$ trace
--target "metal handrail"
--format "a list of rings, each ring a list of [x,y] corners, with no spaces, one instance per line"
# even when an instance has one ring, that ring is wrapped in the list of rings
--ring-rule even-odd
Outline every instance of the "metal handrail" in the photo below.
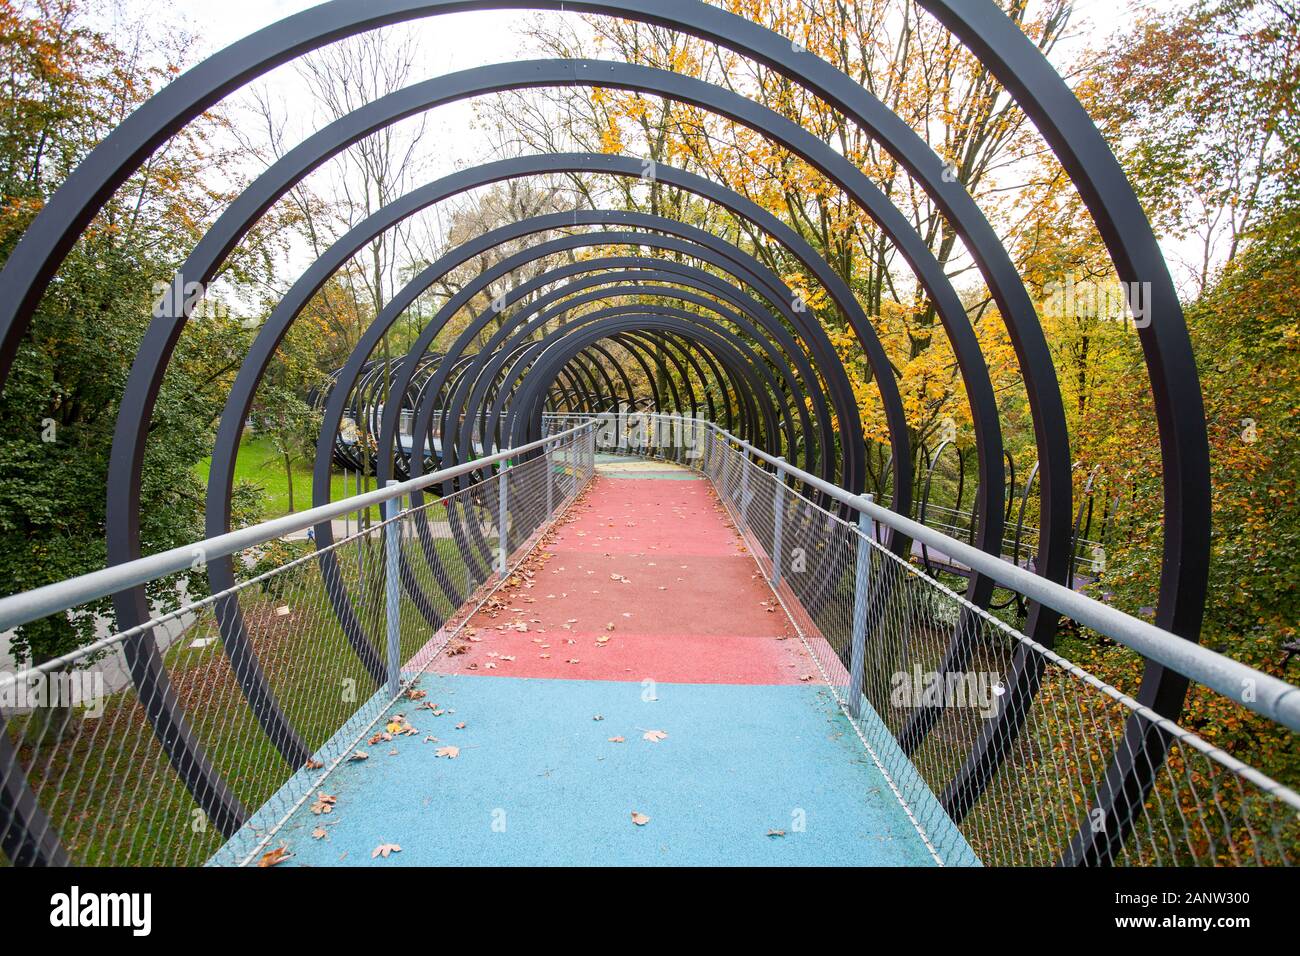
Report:
[[[357,512],[431,486],[534,451],[594,426],[594,421],[587,421],[564,431],[525,445],[505,450],[403,482],[395,482],[373,491],[199,541],[9,596],[0,599],[0,632],[119,592],[192,567],[198,562],[206,563],[323,523],[352,512]]]
[[[1293,685],[1032,572],[1002,558],[979,549],[846,490],[758,448],[713,423],[688,416],[667,416],[697,422],[744,452],[875,521],[944,554],[1003,587],[1015,591],[1149,658],[1296,732],[1300,732],[1300,688]],[[594,418],[614,417],[607,413],[597,413]]]
[[[701,422],[733,445],[873,520],[941,552],[1003,586],[1047,606],[1097,632],[1212,689],[1244,707],[1300,733],[1300,688],[1027,570],[1000,557],[971,546],[793,466],[709,422]]]

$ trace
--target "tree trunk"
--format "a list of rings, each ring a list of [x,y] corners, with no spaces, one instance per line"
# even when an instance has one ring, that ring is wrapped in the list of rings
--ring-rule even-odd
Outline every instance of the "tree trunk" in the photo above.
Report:
[[[286,452],[282,454],[286,471],[287,488],[288,496],[288,513],[291,514],[295,512],[294,499],[294,488],[292,472],[292,461],[289,454]]]
[[[22,743],[37,753],[44,747],[54,746],[69,736],[74,736],[79,722],[69,699],[63,699],[62,694],[56,700],[53,695],[56,688],[60,687],[60,676],[68,673],[64,668],[43,674],[46,681],[45,694],[38,705],[33,708],[25,726]]]

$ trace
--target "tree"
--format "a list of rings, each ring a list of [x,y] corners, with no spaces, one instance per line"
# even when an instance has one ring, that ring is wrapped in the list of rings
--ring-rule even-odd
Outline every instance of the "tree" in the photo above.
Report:
[[[1189,8],[1145,15],[1133,30],[1115,36],[1080,92],[1117,152],[1158,230],[1165,235],[1195,238],[1200,251],[1184,264],[1193,295],[1205,290],[1223,265],[1232,261],[1256,224],[1271,215],[1272,203],[1294,187],[1300,119],[1296,77],[1300,56],[1300,23],[1287,0],[1199,0]]]
[[[154,305],[154,283],[167,280],[222,196],[203,173],[223,160],[208,138],[219,119],[210,118],[193,125],[158,152],[110,200],[69,255],[36,312],[0,398],[0,575],[12,591],[24,590],[97,569],[105,564],[104,525],[107,466],[120,393]],[[150,65],[140,48],[124,50],[81,24],[75,0],[0,1],[0,262],[6,257],[46,199],[91,148],[172,73],[166,65]],[[214,308],[182,339],[158,400],[144,462],[140,537],[145,554],[201,538],[203,491],[192,470],[207,451],[219,393],[237,363],[231,358],[247,337],[240,324]],[[90,637],[105,602],[20,627],[11,647],[18,660],[40,664],[76,649]],[[176,581],[153,583],[149,597],[164,605],[177,601]],[[192,595],[207,586],[199,574],[185,582]],[[247,262],[236,257],[227,267],[237,273]]]
[[[318,366],[316,351],[322,324],[309,316],[293,325],[281,343],[256,394],[251,416],[256,431],[270,439],[283,463],[287,485],[289,514],[296,510],[293,466],[302,459],[314,456],[317,438],[322,422],[322,413],[308,402],[307,397],[313,389],[324,384],[327,379]]]

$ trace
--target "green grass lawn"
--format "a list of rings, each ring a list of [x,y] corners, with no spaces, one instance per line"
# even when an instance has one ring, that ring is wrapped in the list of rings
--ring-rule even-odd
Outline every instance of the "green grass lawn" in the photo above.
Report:
[[[58,734],[36,741],[28,736],[29,715],[6,720],[6,733],[71,858],[82,865],[198,865],[226,842],[200,810],[163,752],[132,687],[107,695],[99,718],[69,710]],[[382,657],[386,654],[385,549],[381,536],[372,535],[343,544],[337,552],[339,583],[328,591],[317,561],[307,561],[264,581],[244,586],[234,595],[265,680],[293,728],[323,765],[349,751],[352,737],[336,734],[354,718],[378,714],[389,705],[345,636],[328,594],[345,594],[359,626]],[[272,816],[295,805],[305,789],[281,790],[299,768],[287,764],[250,709],[226,655],[214,610],[207,606],[162,656],[171,688],[208,760],[247,812],[267,806]],[[436,627],[461,608],[491,576],[497,541],[489,516],[462,497],[453,505],[438,500],[427,505],[428,538],[409,533],[400,542],[407,559],[407,580],[420,589],[420,607],[403,588],[399,611],[400,661],[410,661],[434,635]],[[269,466],[249,472],[251,462],[274,460],[270,443],[247,442],[236,473],[283,487],[282,509],[288,509],[284,475]],[[537,524],[512,527],[516,547],[529,540]],[[436,576],[424,545],[435,550],[440,568]],[[449,507],[462,523],[451,529]]]
[[[264,518],[269,519],[289,514],[289,481],[282,458],[269,438],[244,435],[236,460],[235,481],[249,481],[261,488],[264,498]],[[310,460],[295,461],[292,468],[295,512],[307,510],[311,507],[312,483],[312,466]],[[352,476],[348,476],[346,491],[344,485],[344,476],[336,472],[331,479],[331,499],[336,501],[358,493]],[[210,458],[206,458],[195,467],[196,474],[206,483],[210,469]],[[370,510],[372,520],[378,520],[379,511],[375,508]],[[374,489],[374,480],[372,476],[370,490]]]
[[[35,778],[43,808],[56,823],[64,847],[79,865],[200,865],[224,843],[166,760],[132,688],[109,695],[98,720],[72,715],[62,738],[33,747],[24,742],[26,715],[7,721],[6,731]],[[330,758],[321,748],[355,715],[375,706],[375,685],[340,629],[315,562],[309,562],[277,579],[273,588],[255,584],[239,592],[238,604],[265,677],[290,722],[312,752]],[[259,726],[231,672],[212,609],[205,609],[185,634],[162,655],[169,677],[192,731],[226,784],[249,812],[260,808],[294,773]],[[487,538],[480,559],[468,565],[453,540],[441,537],[434,542],[451,594],[437,585],[416,539],[403,541],[414,579],[442,619],[454,612],[488,576],[493,540]],[[359,622],[383,655],[384,614],[382,549],[379,542],[359,541],[339,553],[341,576]],[[401,660],[409,660],[433,636],[434,628],[405,593],[400,606]],[[288,809],[299,794],[294,792],[275,805]],[[381,694],[376,717],[389,700]]]

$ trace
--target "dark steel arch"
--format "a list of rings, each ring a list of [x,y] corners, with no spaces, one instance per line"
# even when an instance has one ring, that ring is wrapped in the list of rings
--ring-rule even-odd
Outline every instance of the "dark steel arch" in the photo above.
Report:
[[[402,308],[418,294],[414,279],[412,285],[394,298],[379,320],[367,332],[350,361],[350,366],[354,366],[370,352],[386,324],[396,318]],[[423,274],[428,278],[424,281],[432,281],[432,277],[451,267],[453,263],[467,260],[484,248],[488,248],[513,234],[510,227],[503,227],[436,263]],[[322,445],[318,448],[316,489],[319,496],[328,486],[328,477],[323,469],[328,467],[328,454],[324,451],[327,438],[337,426],[342,398],[333,396],[326,412],[321,441]],[[702,254],[699,249],[682,245],[667,237],[658,237],[636,233],[628,233],[617,236],[617,240],[642,245],[658,245],[687,251],[698,257]],[[346,605],[342,590],[330,588],[332,599],[337,595],[336,608],[342,616],[354,645],[365,648],[368,644],[359,627],[354,626],[355,619]],[[410,462],[414,474],[421,473],[422,459],[418,442],[428,429],[428,417],[421,413],[417,415],[413,430],[417,443],[414,447]],[[709,234],[697,231],[687,232],[687,228],[664,220],[654,220],[651,224],[692,235],[695,240],[704,244],[716,244],[720,241]],[[579,246],[593,241],[589,236],[577,236],[553,241],[548,247],[556,249]],[[504,274],[516,263],[522,264],[525,260],[522,253],[512,261],[508,261],[491,274],[481,277],[483,285]],[[443,323],[464,302],[468,301],[472,294],[467,289],[467,293],[449,305],[443,312]],[[609,213],[590,214],[576,213],[555,216],[553,222],[573,221],[575,217],[580,222],[585,215],[609,216]],[[440,320],[436,317],[423,334],[422,338],[432,339],[441,328]],[[330,539],[330,529],[323,527],[317,530],[317,542],[324,548]],[[280,327],[274,316],[264,329],[278,330]],[[642,214],[622,213],[622,217],[628,221]],[[346,384],[351,378],[346,368],[340,378]],[[550,161],[551,157],[535,157],[536,162]],[[292,291],[282,304],[283,309],[294,295]],[[240,420],[240,414],[236,413],[229,420],[236,423]],[[435,374],[434,381],[443,374],[444,365]],[[218,473],[215,462],[220,455],[219,450],[214,459],[214,475]],[[737,259],[737,253],[733,249],[728,253],[732,259]],[[240,374],[241,379],[250,367],[247,363]],[[627,166],[629,174],[639,168],[635,166]],[[430,391],[437,394],[438,388],[431,384]],[[425,347],[422,341],[416,344],[417,350]],[[515,229],[515,233],[523,233],[528,230]],[[664,179],[668,177],[669,171],[664,170]],[[299,295],[299,299],[308,294],[304,289],[303,295]],[[321,556],[326,560],[330,559],[328,554]],[[272,345],[267,344],[268,354]],[[771,281],[779,283],[773,276]],[[238,378],[235,389],[239,388]],[[819,331],[813,326],[813,331]]]
[[[505,339],[505,334],[512,326],[519,324],[504,344],[507,349],[511,343],[566,311],[590,302],[596,302],[615,297],[633,296],[672,298],[691,303],[731,321],[766,351],[773,364],[791,386],[790,394],[802,398],[804,394],[786,359],[740,312],[730,310],[703,297],[676,287],[663,288],[643,284],[651,277],[633,279],[638,285],[620,285],[583,292],[550,308],[546,308],[555,297],[566,296],[594,284],[632,278],[632,274],[624,273],[611,276],[597,276],[559,288],[549,295],[536,300],[512,319],[510,327],[504,324],[484,346],[475,362],[479,366],[492,367],[496,344]],[[800,378],[810,382],[809,392],[815,377],[811,367],[802,355],[794,341],[779,324],[773,324],[767,330],[785,350],[799,371]],[[460,406],[454,395],[451,403],[444,408],[444,414],[454,420]],[[807,410],[798,402],[801,418],[807,423]],[[676,280],[688,286],[692,281],[687,277],[681,277]],[[472,393],[469,402],[472,407],[476,402]],[[792,435],[788,441],[791,446],[794,440]]]
[[[1165,474],[1166,533],[1157,624],[1196,640],[1204,601],[1209,539],[1208,451],[1195,367],[1176,295],[1148,224],[1114,157],[1066,86],[1027,39],[993,5],[982,0],[920,0],[981,59],[1027,111],[1062,160],[1098,224],[1123,280],[1151,282],[1154,322],[1140,333],[1155,396]],[[363,30],[419,16],[502,5],[488,2],[376,0],[370,3],[343,2],[308,10],[233,45],[191,71],[147,103],[91,155],[55,195],[11,256],[0,279],[0,375],[7,374],[20,338],[46,284],[80,232],[111,192],[169,135],[229,91],[274,66],[323,44]],[[798,82],[874,132],[937,200],[984,268],[997,244],[988,225],[959,184],[943,185],[938,160],[902,122],[829,64],[792,48],[789,41],[739,17],[687,0],[663,0],[647,13],[630,3],[559,3],[538,1],[521,6],[564,8],[636,18],[691,32],[764,62]],[[1124,834],[1129,808],[1139,803],[1164,755],[1165,739],[1139,718],[1133,718],[1100,803],[1110,825],[1098,833],[1082,829],[1065,862],[1107,862]],[[1187,685],[1184,679],[1148,663],[1138,698],[1162,713],[1177,714]],[[1068,490],[1060,488],[1059,457],[1042,453],[1044,534],[1070,506]],[[977,797],[998,763],[1001,744],[983,741],[964,771],[963,793]],[[1005,316],[1015,313],[1006,304],[1018,295],[1013,275],[989,284]],[[153,718],[155,704],[167,710],[164,721],[179,717],[160,682],[145,706]],[[1039,439],[1064,442],[1064,421],[1059,428],[1038,428]],[[222,795],[206,791],[205,806],[234,809]],[[182,740],[187,734],[182,722],[163,734],[163,740]],[[1037,423],[1043,424],[1042,394],[1030,393]],[[145,661],[140,678],[166,679]],[[1042,571],[1051,574],[1054,553],[1049,549]]]
[[[745,316],[757,323],[779,343],[808,385],[806,395],[814,402],[823,441],[829,446],[833,432],[828,408],[812,367],[790,334],[753,301],[701,269],[671,261],[641,257],[623,257],[618,259],[587,260],[545,273],[514,290],[505,298],[503,310],[537,287],[554,283],[558,279],[573,277],[566,285],[557,287],[529,302],[526,308],[503,323],[485,343],[474,347],[479,349],[478,365],[504,341],[511,328],[526,316],[535,315],[545,309],[547,317],[556,313],[554,309],[547,309],[553,302],[590,288],[622,282],[633,283],[663,282],[663,286],[620,286],[585,293],[562,304],[568,307],[609,297],[641,294],[681,299],[728,316],[757,342],[761,337]],[[485,312],[471,321],[451,349],[454,354],[462,342],[468,344],[485,330],[492,316]],[[678,295],[672,290],[682,286],[707,292],[735,306],[738,311],[734,312],[691,292]],[[641,266],[638,271],[604,272],[613,263]],[[800,406],[800,419],[807,431],[811,431],[806,409]],[[452,406],[444,404],[444,421],[453,417]],[[809,461],[804,464],[808,471],[815,470],[815,462]],[[386,434],[380,442],[387,447],[388,439]]]

